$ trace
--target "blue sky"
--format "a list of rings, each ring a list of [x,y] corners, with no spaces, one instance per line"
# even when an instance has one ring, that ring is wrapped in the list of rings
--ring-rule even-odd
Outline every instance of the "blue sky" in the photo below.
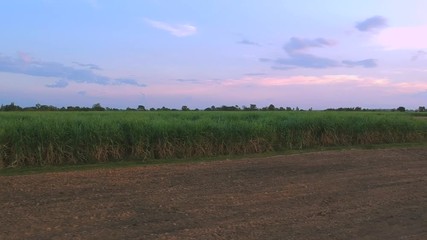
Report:
[[[308,0],[292,1],[282,0],[248,1],[148,0],[133,1],[91,0],[5,0],[0,2],[0,104],[14,102],[22,106],[32,106],[36,103],[59,106],[92,106],[95,102],[105,106],[122,108],[139,106],[180,108],[183,104],[193,108],[204,108],[213,105],[270,105],[320,109],[331,107],[395,108],[401,106],[414,109],[427,104],[427,18],[425,12],[427,2],[423,0],[347,0]]]

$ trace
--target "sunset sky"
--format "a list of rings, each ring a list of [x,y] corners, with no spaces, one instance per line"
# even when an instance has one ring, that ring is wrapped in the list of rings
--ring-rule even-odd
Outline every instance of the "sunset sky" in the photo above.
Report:
[[[37,103],[58,106],[91,106],[97,102],[104,106],[122,108],[139,106],[179,108],[183,105],[193,108],[205,108],[210,106],[255,104],[260,107],[269,105],[319,109],[334,107],[393,108],[400,106],[412,109],[427,105],[427,1],[422,0],[234,0],[29,0],[2,0],[0,6],[0,104],[14,103],[23,106],[32,106]]]

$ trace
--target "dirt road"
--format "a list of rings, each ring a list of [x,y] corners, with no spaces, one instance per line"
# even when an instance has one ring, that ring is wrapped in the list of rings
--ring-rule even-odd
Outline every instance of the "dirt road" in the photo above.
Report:
[[[427,239],[427,147],[404,149],[332,151],[254,159],[221,161],[204,163],[172,164],[115,169],[94,170],[62,173],[52,173],[22,176],[0,177],[0,239],[245,239]]]

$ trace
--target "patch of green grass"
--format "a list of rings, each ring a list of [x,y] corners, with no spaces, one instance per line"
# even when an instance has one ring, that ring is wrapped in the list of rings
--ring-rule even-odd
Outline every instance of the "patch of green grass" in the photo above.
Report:
[[[420,142],[427,140],[427,121],[417,119],[406,113],[376,112],[271,112],[64,112],[0,112],[0,168],[37,166],[39,167],[73,165],[113,162],[136,159],[143,163],[152,161],[180,159],[196,159],[214,157],[311,149],[331,147],[343,147],[362,145]]]
[[[416,117],[427,117],[427,112],[410,112],[412,113],[407,113],[409,114]]]

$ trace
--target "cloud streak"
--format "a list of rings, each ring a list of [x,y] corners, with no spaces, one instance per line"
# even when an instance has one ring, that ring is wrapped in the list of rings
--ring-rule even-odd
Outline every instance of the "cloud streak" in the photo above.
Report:
[[[275,63],[286,66],[284,67],[290,69],[293,67],[316,68],[327,68],[334,67],[338,66],[338,62],[334,60],[326,58],[319,57],[309,54],[297,54],[299,55],[294,55],[289,58],[280,58],[275,60]]]
[[[189,24],[172,24],[164,22],[149,19],[145,19],[146,22],[152,27],[162,30],[166,31],[171,34],[178,37],[184,37],[192,35],[196,33],[198,29],[194,26]]]
[[[94,64],[87,64],[76,62],[72,62],[75,64],[81,67],[87,68],[93,70],[103,70],[100,67]]]
[[[243,74],[246,76],[263,76],[268,74],[261,72],[255,72],[253,73],[249,73]]]
[[[46,87],[53,88],[64,88],[68,86],[70,84],[67,81],[63,80],[59,80],[54,83],[53,84],[49,84],[45,85]]]
[[[289,41],[284,45],[283,49],[290,55],[298,55],[303,54],[305,50],[312,48],[319,48],[326,47],[334,45],[333,41],[327,39],[321,38],[312,39],[308,39],[293,37],[289,39]]]
[[[288,70],[296,68],[307,68],[322,69],[336,67],[357,67],[372,68],[377,66],[376,60],[372,59],[368,59],[357,61],[348,60],[340,61],[328,58],[316,56],[308,53],[309,49],[318,48],[330,47],[335,45],[334,41],[323,38],[319,38],[311,39],[291,37],[288,42],[284,44],[283,49],[287,54],[289,56],[286,58],[278,58],[274,60],[267,58],[259,58],[259,62],[271,62],[276,64],[272,66],[272,69],[279,70]]]
[[[148,86],[145,84],[137,83],[139,82],[134,79],[124,78],[117,78],[119,79],[114,79],[114,80],[113,84],[116,85],[131,85],[140,87],[144,87]]]
[[[387,27],[387,19],[381,16],[374,16],[369,18],[368,18],[360,22],[356,23],[355,28],[362,32],[375,32],[384,28]]]
[[[232,87],[246,86],[247,85],[262,87],[298,86],[329,85],[327,86],[340,85],[350,85],[356,87],[361,87],[365,88],[378,87],[390,92],[399,93],[417,93],[425,91],[427,88],[427,83],[422,81],[404,82],[393,82],[386,78],[364,77],[356,75],[332,75],[312,76],[298,75],[300,76],[284,77],[245,77],[240,79],[223,81],[221,85]]]
[[[260,46],[262,45],[256,42],[251,41],[244,39],[245,40],[238,41],[237,44],[248,45],[256,46]]]
[[[427,56],[427,52],[425,51],[420,50],[418,51],[417,51],[415,55],[410,59],[413,61],[417,61],[417,60],[426,56]]]
[[[374,59],[364,59],[366,60],[354,61],[346,60],[342,61],[343,64],[349,67],[358,67],[358,66],[366,68],[373,68],[377,67],[377,61]]]
[[[0,72],[22,74],[31,76],[55,78],[59,79],[55,83],[46,85],[46,87],[53,88],[64,88],[68,86],[69,82],[84,83],[92,83],[102,85],[127,84],[141,87],[145,84],[139,84],[135,79],[114,79],[94,73],[93,70],[97,70],[101,68],[93,64],[77,64],[87,67],[83,69],[80,69],[64,65],[64,64],[53,62],[36,61],[29,57],[23,58],[20,53],[20,58],[9,57],[0,55]]]
[[[198,84],[200,83],[200,80],[196,79],[176,79],[177,82],[185,83]]]
[[[313,48],[320,48],[332,46],[334,44],[333,41],[322,38],[311,39],[307,39],[301,38],[293,37],[282,47],[289,56],[289,58],[280,58],[275,60],[274,62],[287,68],[297,67],[312,68],[325,68],[334,67],[338,65],[336,61],[331,59],[319,57],[306,53],[308,49]]]

